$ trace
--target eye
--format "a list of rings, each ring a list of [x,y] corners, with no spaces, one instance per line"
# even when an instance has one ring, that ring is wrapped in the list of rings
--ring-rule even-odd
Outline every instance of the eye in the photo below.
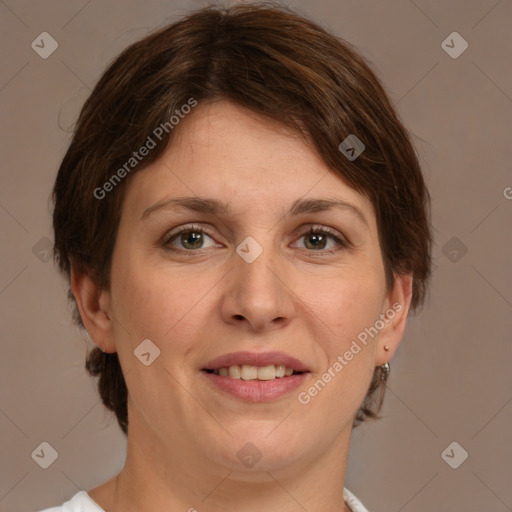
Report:
[[[188,252],[195,250],[203,249],[215,246],[215,242],[205,246],[205,240],[209,239],[214,242],[212,237],[207,234],[203,228],[196,226],[186,226],[176,232],[173,232],[166,240],[164,244],[167,248],[169,245],[171,250],[183,251]],[[180,245],[176,247],[175,243]]]
[[[321,227],[315,226],[302,233],[299,239],[305,238],[304,248],[316,252],[333,252],[349,246],[348,242],[340,238],[337,233],[326,227]],[[331,245],[327,247],[330,241]]]
[[[189,254],[199,250],[219,246],[209,234],[202,227],[194,225],[189,225],[171,233],[166,239],[163,245],[170,250]],[[305,240],[303,247],[298,247],[314,252],[332,253],[350,246],[349,242],[336,232],[327,227],[319,226],[313,226],[301,234],[299,238]],[[204,244],[210,240],[209,246]]]

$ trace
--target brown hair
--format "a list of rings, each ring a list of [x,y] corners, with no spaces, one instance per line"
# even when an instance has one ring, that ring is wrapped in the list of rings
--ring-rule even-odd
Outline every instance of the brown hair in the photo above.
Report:
[[[105,71],[81,110],[71,143],[60,165],[53,192],[54,259],[69,281],[71,265],[79,271],[89,271],[100,289],[109,289],[111,260],[126,186],[131,176],[122,173],[124,179],[113,182],[112,177],[159,126],[169,126],[171,116],[191,99],[203,103],[226,99],[293,128],[307,137],[327,165],[356,190],[369,198],[374,206],[388,288],[394,284],[394,274],[413,274],[412,311],[423,305],[431,270],[430,199],[411,140],[390,102],[382,85],[368,64],[349,43],[330,34],[314,23],[280,6],[259,3],[238,5],[227,8],[212,6],[199,10],[129,46]],[[127,434],[127,390],[117,355],[94,348],[87,356],[86,367],[90,374],[99,377],[98,388],[104,405],[115,413],[122,431]],[[385,388],[381,368],[377,366],[365,399],[354,419],[354,426],[368,418],[378,418]],[[144,169],[161,155],[172,138],[173,131],[164,129],[160,141],[135,167],[132,173]],[[348,159],[338,147],[349,134],[354,134],[365,144],[365,150],[354,160]],[[74,303],[74,321],[84,326]],[[69,299],[75,301],[70,288]]]

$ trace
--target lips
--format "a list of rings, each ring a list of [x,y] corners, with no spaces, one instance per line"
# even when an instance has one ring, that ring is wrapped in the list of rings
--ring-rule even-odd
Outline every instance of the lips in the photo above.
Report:
[[[210,361],[201,369],[207,371],[212,371],[236,365],[241,366],[245,365],[250,366],[263,367],[271,365],[282,365],[292,369],[298,373],[310,371],[306,364],[294,357],[282,352],[270,352],[260,353],[245,351],[241,352],[236,352],[225,354]]]
[[[200,372],[211,386],[225,396],[230,395],[247,402],[270,402],[286,396],[303,384],[311,374],[307,365],[298,359],[282,352],[269,352],[261,353],[245,351],[225,354],[208,362]]]

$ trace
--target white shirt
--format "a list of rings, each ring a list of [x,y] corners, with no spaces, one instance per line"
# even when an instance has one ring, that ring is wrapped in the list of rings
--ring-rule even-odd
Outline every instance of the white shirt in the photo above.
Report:
[[[69,500],[64,503],[60,506],[40,510],[39,512],[105,512],[105,510],[103,509],[90,498],[86,491],[82,490],[77,493]],[[344,501],[352,512],[369,512],[360,501],[349,491],[345,488],[343,492]]]

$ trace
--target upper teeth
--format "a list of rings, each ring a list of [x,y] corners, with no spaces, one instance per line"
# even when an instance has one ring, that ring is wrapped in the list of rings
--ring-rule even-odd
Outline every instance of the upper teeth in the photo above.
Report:
[[[276,365],[273,364],[262,367],[247,365],[232,365],[228,367],[224,367],[214,370],[214,373],[221,376],[228,376],[232,378],[246,380],[270,380],[292,375],[294,370],[284,365]]]

